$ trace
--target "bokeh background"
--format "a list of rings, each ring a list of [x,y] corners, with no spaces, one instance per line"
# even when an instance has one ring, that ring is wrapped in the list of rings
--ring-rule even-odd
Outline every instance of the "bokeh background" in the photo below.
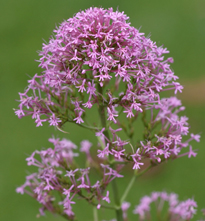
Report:
[[[33,120],[29,116],[20,120],[14,115],[13,108],[17,108],[18,92],[23,92],[29,77],[41,71],[34,60],[38,59],[37,50],[41,50],[43,39],[48,40],[55,26],[72,16],[80,10],[93,6],[112,7],[124,12],[129,16],[132,26],[140,29],[147,36],[151,33],[151,39],[157,42],[157,46],[163,45],[168,48],[175,61],[172,67],[180,82],[185,88],[182,94],[178,96],[186,107],[184,114],[189,117],[190,129],[191,133],[201,133],[202,138],[200,143],[193,142],[193,147],[199,151],[197,157],[189,159],[186,157],[164,164],[148,175],[142,176],[136,183],[133,189],[128,196],[127,201],[131,201],[133,205],[139,203],[139,198],[145,194],[150,194],[152,190],[159,191],[177,192],[181,201],[193,197],[198,203],[199,208],[194,220],[200,219],[201,215],[200,210],[205,207],[205,149],[204,145],[205,141],[204,133],[205,129],[205,70],[204,66],[205,54],[205,0],[145,0],[141,1],[133,0],[105,0],[101,1],[95,0],[37,0],[33,1],[23,0],[9,0],[0,2],[0,65],[1,69],[0,82],[0,140],[1,144],[0,151],[0,221],[35,221],[39,205],[36,201],[26,195],[16,194],[15,190],[17,186],[23,184],[25,175],[33,169],[26,166],[25,158],[34,150],[49,146],[48,139],[53,134],[60,137],[65,136],[51,127],[47,126],[36,128]],[[93,135],[85,130],[80,130],[72,125],[69,125],[70,133],[67,137],[79,145],[81,139],[88,139],[95,142]],[[79,213],[79,220],[88,221],[93,220],[92,209],[79,200],[79,206],[74,209]],[[108,220],[114,217],[114,213],[104,210],[100,211],[100,220],[104,219]],[[64,218],[47,214],[47,216],[38,218],[38,220],[60,221]],[[120,182],[120,190],[124,189],[128,183],[128,179]],[[132,214],[133,206],[130,211],[130,220],[138,220]]]

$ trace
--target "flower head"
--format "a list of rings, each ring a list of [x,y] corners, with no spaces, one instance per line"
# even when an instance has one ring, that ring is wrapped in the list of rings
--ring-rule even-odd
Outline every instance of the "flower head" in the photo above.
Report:
[[[196,212],[196,208],[197,206],[196,202],[192,199],[189,199],[185,201],[179,202],[178,199],[178,195],[174,193],[168,194],[165,192],[154,192],[149,196],[144,196],[140,201],[140,205],[136,206],[134,211],[133,212],[134,214],[138,214],[140,218],[140,220],[147,220],[147,217],[151,216],[150,215],[150,204],[154,202],[157,209],[158,214],[162,214],[163,207],[165,202],[168,202],[168,209],[170,220],[190,220]]]
[[[51,38],[47,44],[43,44],[42,50],[40,53],[39,66],[44,69],[41,76],[36,75],[29,81],[29,85],[25,92],[20,94],[20,101],[19,110],[15,111],[19,118],[28,115],[32,115],[36,120],[37,126],[41,126],[43,121],[47,121],[52,125],[56,126],[61,125],[67,121],[75,121],[79,124],[84,123],[83,116],[85,109],[90,108],[96,103],[101,104],[102,102],[107,105],[108,119],[116,124],[118,115],[115,109],[119,107],[123,107],[127,117],[133,118],[136,112],[142,112],[144,108],[154,103],[159,102],[159,92],[164,90],[173,89],[176,91],[181,91],[182,87],[179,83],[174,81],[179,77],[176,77],[170,68],[170,63],[174,62],[172,58],[165,60],[163,55],[170,52],[165,48],[159,47],[136,28],[132,27],[128,21],[129,17],[122,12],[116,11],[115,13],[112,8],[107,9],[99,8],[90,8],[76,14],[74,17],[62,22],[60,26],[54,31],[55,35]],[[109,86],[110,93],[102,94],[100,87],[104,88]],[[119,96],[119,84],[123,85],[124,90]],[[66,109],[70,109],[65,118]],[[88,94],[88,96],[80,96],[80,94]]]

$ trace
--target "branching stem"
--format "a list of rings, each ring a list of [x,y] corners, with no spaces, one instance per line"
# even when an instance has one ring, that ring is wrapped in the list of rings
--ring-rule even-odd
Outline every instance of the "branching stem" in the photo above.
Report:
[[[127,187],[120,201],[121,201],[122,204],[123,200],[124,202],[126,198],[134,183],[137,177],[139,177],[149,170],[149,169],[153,167],[151,164],[150,166],[145,169],[141,172],[137,174],[138,173],[134,173],[134,174]]]
[[[121,203],[118,192],[117,184],[115,178],[111,183],[115,204],[116,210],[115,208],[117,221],[123,221],[123,216],[121,207]],[[103,105],[103,104],[100,103],[99,106],[99,115],[101,120],[101,124],[103,128],[105,128],[104,132],[103,133],[107,138],[108,139],[110,140],[108,129],[106,123],[105,109]],[[98,86],[98,91],[102,96],[103,94],[103,89],[99,84]],[[113,163],[112,165],[109,165],[113,168],[114,167]],[[109,154],[109,161],[111,161],[110,156]]]

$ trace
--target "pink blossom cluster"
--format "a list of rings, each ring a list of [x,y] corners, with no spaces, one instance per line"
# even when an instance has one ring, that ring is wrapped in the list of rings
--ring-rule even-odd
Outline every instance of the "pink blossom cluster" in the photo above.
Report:
[[[181,91],[183,87],[175,80],[179,78],[176,77],[170,67],[170,63],[174,60],[171,58],[164,59],[164,54],[170,53],[167,49],[162,47],[157,47],[156,43],[152,41],[141,33],[128,22],[129,18],[122,12],[113,12],[112,8],[108,9],[98,8],[91,8],[80,12],[73,17],[62,23],[54,32],[54,37],[51,37],[48,43],[44,44],[41,52],[39,52],[40,60],[39,58],[40,66],[44,71],[39,75],[35,75],[32,79],[28,81],[29,84],[24,93],[20,93],[19,108],[16,113],[19,118],[30,115],[34,118],[37,126],[42,126],[43,122],[48,121],[50,125],[60,126],[66,122],[84,123],[86,109],[90,109],[94,104],[103,105],[106,109],[109,121],[117,123],[120,107],[128,118],[133,118],[137,113],[141,112],[147,108],[160,103],[159,91],[170,90]],[[108,90],[106,94],[103,89]]]
[[[168,203],[168,215],[166,212],[165,215],[167,218],[160,217],[162,221],[163,220],[177,221],[182,220],[190,220],[196,212],[197,203],[192,199],[189,199],[185,201],[181,201],[181,203],[178,199],[178,195],[174,193],[169,194],[165,192],[153,192],[152,191],[151,196],[145,196],[140,200],[140,204],[135,207],[134,213],[139,215],[139,220],[141,221],[150,220],[150,210],[151,212],[150,204],[154,203],[155,204],[158,216],[162,213],[164,207],[166,202]]]
[[[106,188],[107,186],[113,179],[123,177],[116,170],[112,169],[109,165],[105,165],[99,162],[96,166],[95,170],[102,175],[102,179],[97,181],[92,185],[89,177],[90,167],[82,169],[76,166],[75,158],[79,155],[73,150],[76,150],[77,146],[69,140],[63,139],[63,140],[52,138],[48,139],[54,145],[54,149],[50,148],[40,151],[35,151],[26,159],[28,166],[32,165],[38,167],[38,172],[28,175],[24,184],[16,189],[17,192],[22,194],[27,193],[37,200],[42,206],[40,209],[40,215],[44,215],[44,211],[47,210],[53,213],[58,213],[72,220],[75,215],[72,209],[72,204],[75,204],[74,197],[79,197],[100,208],[103,201],[110,203],[109,192]],[[91,157],[88,152],[88,148],[91,143],[85,139],[81,144],[80,152],[86,152]],[[61,200],[54,198],[54,192],[58,192],[61,196]]]
[[[15,112],[20,118],[24,116],[31,115],[35,120],[37,126],[42,126],[43,122],[48,121],[50,125],[60,127],[67,122],[74,122],[78,124],[83,124],[86,117],[86,109],[91,108],[95,104],[104,111],[108,122],[116,124],[120,128],[127,132],[130,139],[133,135],[132,130],[129,126],[122,127],[121,120],[117,119],[122,112],[134,122],[138,117],[142,115],[144,126],[144,140],[134,146],[134,151],[127,151],[121,143],[118,136],[114,145],[110,143],[108,136],[106,148],[100,152],[98,156],[103,156],[108,148],[109,150],[106,154],[114,155],[115,159],[129,161],[131,157],[134,164],[133,169],[139,169],[142,164],[141,159],[145,157],[160,162],[164,159],[168,159],[178,156],[183,147],[189,146],[188,156],[196,156],[188,142],[192,139],[199,141],[199,135],[193,135],[191,139],[182,142],[183,136],[189,134],[188,118],[184,116],[179,117],[178,113],[184,109],[180,100],[174,97],[160,99],[159,91],[175,89],[175,93],[182,90],[182,86],[178,83],[174,81],[178,78],[171,70],[169,64],[173,60],[170,58],[164,60],[164,54],[169,52],[165,49],[159,47],[127,22],[128,18],[124,13],[119,12],[115,12],[111,9],[106,10],[101,8],[92,8],[78,13],[73,17],[64,22],[54,31],[55,37],[50,39],[48,44],[43,44],[43,50],[39,53],[40,57],[40,65],[43,69],[42,75],[36,75],[30,80],[27,88],[24,93],[20,93],[20,102],[19,109]],[[160,129],[156,126],[161,124]]]
[[[181,140],[183,136],[189,134],[189,128],[187,122],[188,118],[184,116],[179,117],[177,114],[185,108],[181,106],[181,102],[175,97],[171,97],[166,99],[162,99],[160,105],[154,105],[151,110],[151,113],[154,108],[159,109],[157,114],[150,113],[152,117],[148,126],[145,121],[145,130],[144,132],[145,140],[135,144],[133,147],[130,142],[123,140],[116,134],[124,129],[120,128],[115,130],[109,126],[109,130],[112,135],[112,139],[109,140],[103,133],[105,130],[105,128],[95,134],[104,142],[104,147],[98,150],[98,157],[103,159],[107,159],[112,155],[116,161],[127,162],[131,162],[133,165],[133,169],[140,169],[145,159],[149,159],[152,163],[157,164],[169,159],[174,159],[186,155],[190,158],[191,156],[195,157],[197,153],[193,151],[192,146],[188,143],[193,140],[200,142],[200,135],[195,135],[191,133],[190,138],[185,140]],[[160,129],[154,130],[157,124],[161,125]],[[187,147],[189,147],[189,150],[182,150]]]
[[[200,141],[200,135],[189,134],[188,118],[181,113],[185,108],[177,97],[161,98],[159,93],[168,90],[174,90],[175,94],[183,89],[170,67],[173,59],[164,57],[169,51],[165,48],[159,47],[152,41],[128,22],[129,18],[122,12],[113,12],[113,9],[91,8],[78,13],[73,17],[63,22],[54,32],[54,36],[50,38],[49,42],[44,44],[42,49],[39,53],[40,66],[43,70],[40,75],[36,74],[33,78],[28,81],[28,85],[24,92],[20,93],[19,108],[14,111],[19,118],[30,115],[35,120],[36,126],[42,126],[44,122],[48,122],[50,126],[56,126],[60,131],[65,123],[70,122],[91,130],[99,140],[99,145],[93,148],[93,152],[89,151],[93,144],[86,140],[82,140],[80,151],[71,140],[50,138],[49,140],[55,147],[39,151],[35,151],[26,159],[28,165],[38,166],[38,171],[26,177],[25,183],[15,191],[22,193],[28,193],[43,205],[39,212],[42,216],[45,210],[60,214],[69,220],[74,220],[75,216],[72,206],[76,203],[74,198],[79,197],[100,209],[101,207],[115,209],[117,221],[127,221],[127,211],[130,204],[123,201],[134,182],[130,184],[120,200],[118,194],[114,194],[115,206],[109,206],[105,202],[110,203],[108,185],[112,182],[115,191],[115,179],[123,177],[122,170],[124,165],[130,163],[135,173],[134,178],[148,169],[170,159],[174,159],[186,155],[195,157],[196,153],[190,144],[191,140]],[[183,202],[179,202],[176,194],[153,192],[150,197],[146,196],[141,199],[141,203],[135,208],[134,213],[139,215],[140,220],[146,220],[150,215],[150,204],[155,201],[159,214],[162,210],[164,203],[168,202],[169,208],[168,213],[170,221],[179,220],[190,220],[195,212],[196,202],[190,199]],[[80,168],[77,163],[79,152],[86,154],[86,168]],[[93,113],[98,109],[99,118],[98,122],[90,122],[88,115]],[[90,174],[93,170],[97,172],[100,178],[95,183],[91,183]],[[141,133],[136,134],[136,122],[141,118],[143,125]],[[146,159],[151,163],[146,169],[142,168]],[[61,199],[54,197],[57,191],[60,195]]]

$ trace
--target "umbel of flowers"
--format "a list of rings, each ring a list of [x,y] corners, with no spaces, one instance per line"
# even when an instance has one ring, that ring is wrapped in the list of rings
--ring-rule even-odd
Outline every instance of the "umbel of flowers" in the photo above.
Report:
[[[43,215],[45,210],[60,214],[69,220],[77,219],[71,207],[75,202],[75,197],[80,197],[99,209],[103,207],[115,210],[117,221],[128,220],[126,212],[129,206],[124,201],[136,178],[151,168],[165,161],[187,155],[189,158],[196,155],[189,143],[193,140],[199,141],[200,135],[189,134],[188,118],[178,113],[185,109],[179,100],[174,96],[167,98],[160,98],[160,92],[173,89],[175,94],[183,89],[170,67],[173,58],[163,58],[169,51],[165,48],[159,47],[136,28],[132,27],[128,21],[129,17],[119,11],[113,12],[113,9],[91,8],[77,14],[63,23],[57,28],[47,44],[43,44],[42,51],[39,52],[39,65],[43,70],[41,74],[37,74],[31,79],[25,91],[20,93],[19,108],[14,111],[19,118],[30,115],[35,119],[36,126],[42,126],[43,122],[47,122],[62,131],[65,123],[73,123],[93,131],[99,142],[99,146],[93,146],[90,153],[91,143],[86,140],[81,142],[80,154],[85,153],[89,167],[79,168],[77,161],[78,151],[77,146],[67,139],[60,140],[53,137],[49,141],[54,144],[54,149],[50,148],[40,151],[34,151],[31,156],[26,159],[29,165],[38,166],[38,172],[26,177],[26,181],[21,187],[17,188],[17,192],[30,194],[42,204],[39,214]],[[168,201],[170,206],[170,220],[176,220],[172,217],[179,217],[183,220],[190,220],[195,212],[196,203],[191,199],[181,203],[164,193],[156,193],[148,201],[142,200],[133,212],[139,214],[140,220],[147,220],[146,215],[149,211],[149,204],[161,197],[164,201]],[[121,171],[124,164],[132,164],[134,175],[124,194],[117,193],[116,179],[122,179]],[[92,170],[96,170],[102,177],[92,184],[89,177]],[[144,128],[141,134],[137,134],[134,125],[140,118],[143,122]],[[89,114],[97,110],[99,114],[98,122],[89,122]],[[114,204],[110,205],[109,192],[106,187],[111,183],[114,197]],[[150,160],[150,165],[146,169],[141,169],[145,159]],[[54,192],[58,192],[61,196],[61,200],[54,198]],[[118,134],[123,133],[128,137],[125,141]],[[136,141],[134,137],[139,137],[143,135],[143,140]],[[182,138],[188,134],[189,138]]]

